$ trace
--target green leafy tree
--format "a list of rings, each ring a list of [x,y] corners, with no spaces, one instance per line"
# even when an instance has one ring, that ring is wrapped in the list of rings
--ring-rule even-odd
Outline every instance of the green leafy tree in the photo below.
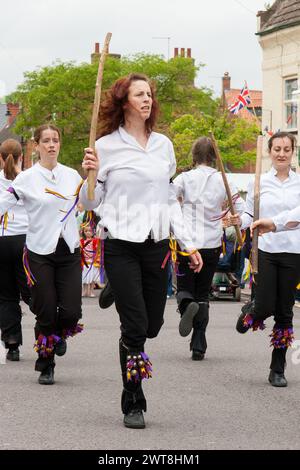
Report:
[[[45,122],[54,122],[62,130],[63,142],[60,158],[62,162],[76,167],[80,165],[83,149],[88,143],[90,122],[94,97],[94,90],[98,65],[56,62],[52,65],[25,73],[25,80],[7,100],[21,104],[21,112],[18,116],[15,131],[25,137],[30,137],[32,129]],[[193,60],[179,57],[166,62],[161,56],[139,54],[134,56],[117,59],[109,56],[106,62],[102,90],[106,89],[118,78],[132,72],[142,72],[155,81],[161,109],[158,130],[170,135],[170,124],[182,114],[191,113],[197,115],[201,112],[214,115],[218,103],[212,97],[212,91],[205,89],[197,89],[193,85],[198,68],[194,64]]]
[[[256,152],[255,143],[260,130],[256,124],[237,117],[232,117],[226,113],[217,113],[212,116],[203,114],[199,117],[189,114],[184,115],[174,121],[170,127],[170,135],[173,141],[177,158],[178,170],[190,167],[192,162],[191,149],[193,142],[198,138],[202,136],[208,136],[209,131],[213,132],[218,144],[224,163],[229,162],[236,168],[242,167],[245,163],[255,160]]]

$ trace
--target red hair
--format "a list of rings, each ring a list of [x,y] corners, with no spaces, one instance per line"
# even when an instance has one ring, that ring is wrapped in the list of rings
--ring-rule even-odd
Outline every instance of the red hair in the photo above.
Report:
[[[156,91],[154,86],[146,75],[137,73],[132,73],[125,77],[118,79],[110,88],[106,93],[105,100],[101,103],[99,117],[100,115],[100,121],[98,129],[98,138],[109,134],[118,129],[120,125],[125,123],[123,105],[127,102],[129,90],[132,82],[140,80],[147,82],[150,88],[152,96],[152,107],[150,116],[145,123],[147,132],[150,134],[154,127],[158,116],[158,103],[155,94]]]

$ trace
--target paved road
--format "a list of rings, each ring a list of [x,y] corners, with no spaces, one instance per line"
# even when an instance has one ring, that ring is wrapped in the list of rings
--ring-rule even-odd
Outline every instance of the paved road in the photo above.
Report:
[[[119,403],[121,388],[118,360],[119,327],[117,315],[113,307],[104,311],[99,310],[96,299],[86,299],[84,303],[85,332],[69,341],[67,355],[57,359],[56,384],[52,386],[41,386],[37,384],[38,373],[33,370],[35,354],[32,348],[33,340],[33,316],[28,311],[24,317],[24,343],[21,362],[0,365],[0,449],[144,449],[197,449],[300,449],[300,365],[293,365],[289,354],[287,376],[289,383],[288,389],[276,389],[270,386],[267,381],[270,353],[268,336],[273,322],[267,321],[268,329],[263,332],[240,335],[235,332],[234,325],[241,305],[230,301],[212,303],[208,339],[209,346],[206,360],[199,362],[191,362],[187,338],[178,337],[178,318],[174,299],[169,300],[166,310],[165,323],[159,338],[149,341],[147,351],[151,357],[154,367],[154,376],[144,387],[148,398],[147,429],[140,431],[123,429]],[[295,309],[296,319],[296,332],[300,338],[299,309]]]

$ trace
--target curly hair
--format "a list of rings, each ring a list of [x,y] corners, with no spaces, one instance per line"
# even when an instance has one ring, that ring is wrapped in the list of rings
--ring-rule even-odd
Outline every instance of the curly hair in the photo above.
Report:
[[[97,138],[107,135],[117,130],[120,125],[124,124],[124,114],[123,105],[127,102],[128,98],[129,89],[132,83],[132,82],[142,80],[148,83],[152,96],[152,107],[150,116],[145,123],[147,132],[150,134],[154,127],[158,116],[158,103],[156,97],[156,91],[154,85],[145,74],[132,73],[115,81],[107,92],[104,100],[101,104],[99,114],[100,121],[99,122],[97,132]]]

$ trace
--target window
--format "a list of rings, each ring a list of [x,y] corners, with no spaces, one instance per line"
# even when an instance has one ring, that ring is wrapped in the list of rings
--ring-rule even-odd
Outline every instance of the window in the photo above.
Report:
[[[294,91],[298,90],[298,78],[289,79],[285,80],[284,108],[284,128],[289,130],[292,129],[297,129],[297,114],[298,110],[297,99],[293,93]]]
[[[247,107],[248,111],[254,115],[256,115],[256,117],[262,117],[262,108],[259,106],[255,106],[254,108],[252,107]]]

